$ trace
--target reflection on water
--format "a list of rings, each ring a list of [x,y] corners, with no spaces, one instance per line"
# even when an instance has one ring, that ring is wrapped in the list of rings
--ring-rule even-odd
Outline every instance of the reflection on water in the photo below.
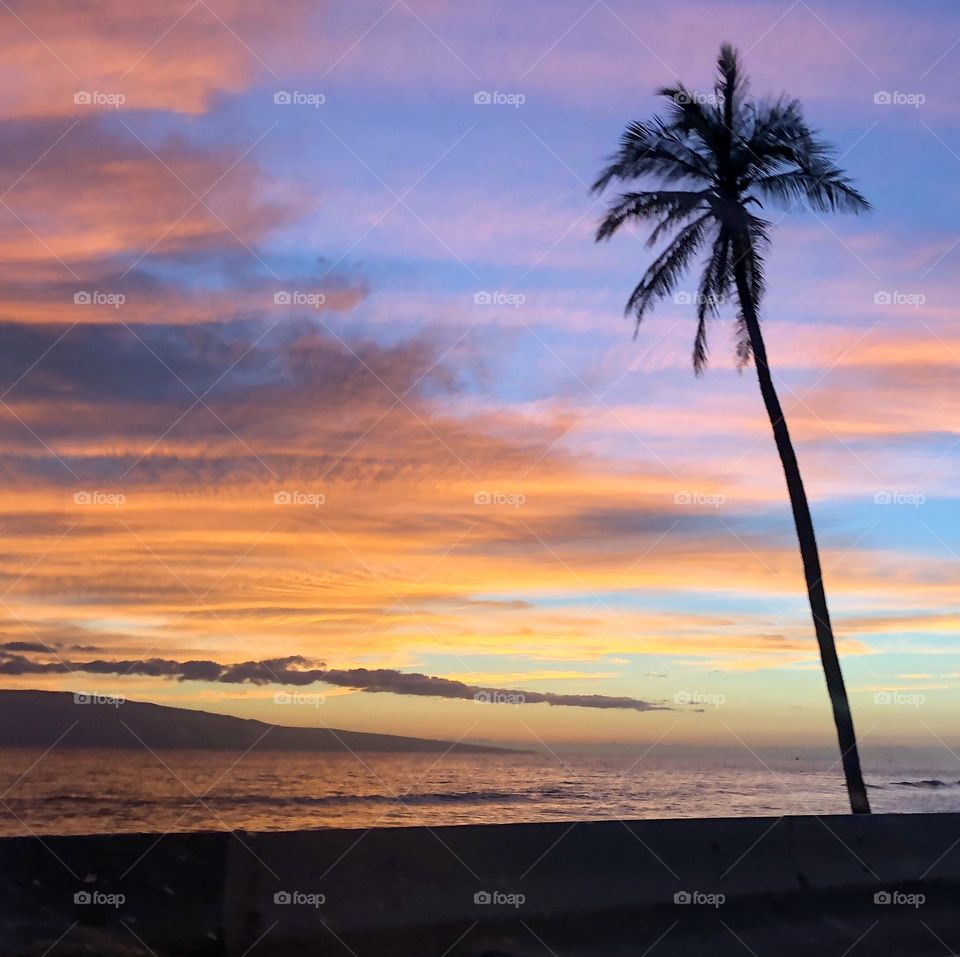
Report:
[[[691,817],[844,813],[847,809],[840,773],[834,768],[722,763],[707,767],[702,760],[624,756],[607,757],[532,755],[345,755],[263,752],[248,753],[181,751],[54,751],[48,754],[18,749],[0,751],[0,793],[7,792],[0,807],[0,835],[191,831],[215,829],[280,830],[304,828],[433,825],[588,819]],[[958,770],[902,766],[870,779],[874,810],[907,812],[960,810]]]

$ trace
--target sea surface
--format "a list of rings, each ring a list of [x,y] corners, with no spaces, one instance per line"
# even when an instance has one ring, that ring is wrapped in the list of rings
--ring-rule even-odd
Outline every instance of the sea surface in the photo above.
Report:
[[[466,755],[343,755],[265,752],[248,753],[181,751],[156,752],[89,750],[41,752],[13,748],[0,751],[0,836],[243,829],[252,830],[553,821],[601,819],[754,816],[845,813],[848,808],[839,769],[826,762],[810,768],[795,760],[725,761],[673,757],[512,754]],[[886,812],[960,811],[960,764],[948,760],[938,767],[889,762],[866,773],[874,810]]]

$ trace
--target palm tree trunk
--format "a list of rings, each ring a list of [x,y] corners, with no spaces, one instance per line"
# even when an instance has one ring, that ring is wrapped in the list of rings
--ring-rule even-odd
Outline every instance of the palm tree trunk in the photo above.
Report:
[[[862,775],[853,721],[829,616],[817,544],[810,512],[796,456],[770,372],[764,343],[747,275],[744,254],[748,251],[742,247],[734,249],[735,264],[734,272],[742,313],[748,332],[761,392],[770,421],[785,476],[800,548],[805,579],[826,682],[833,710],[849,799],[853,813],[870,813],[870,807]]]

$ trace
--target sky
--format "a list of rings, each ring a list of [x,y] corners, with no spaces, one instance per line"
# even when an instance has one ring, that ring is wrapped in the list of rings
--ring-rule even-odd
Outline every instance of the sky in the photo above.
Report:
[[[111,0],[36,4],[12,0],[0,13],[5,84],[0,85],[0,511],[0,608],[5,659],[48,666],[0,674],[0,687],[81,691],[207,709],[272,721],[536,746],[819,746],[834,738],[783,480],[752,368],[737,372],[729,314],[710,326],[711,367],[701,379],[691,372],[694,278],[644,322],[635,340],[622,306],[652,254],[635,231],[598,246],[592,237],[607,200],[588,189],[625,125],[657,111],[656,89],[677,80],[708,91],[720,42],[739,46],[758,95],[796,95],[875,209],[860,219],[775,210],[763,330],[812,504],[836,635],[862,743],[959,748],[957,606],[960,318],[952,291],[960,254],[955,212],[960,186],[960,23],[950,2],[709,2],[360,0],[354,3]],[[358,669],[384,669],[528,695],[532,700],[453,697],[420,679],[373,694]],[[189,677],[138,661],[219,663]],[[342,682],[287,683],[289,672],[343,672]],[[535,702],[539,695],[574,696],[575,704]]]

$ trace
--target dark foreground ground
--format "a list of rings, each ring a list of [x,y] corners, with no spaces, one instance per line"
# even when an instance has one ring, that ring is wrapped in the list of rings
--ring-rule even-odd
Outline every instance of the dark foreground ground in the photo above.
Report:
[[[260,957],[321,954],[387,957],[391,955],[575,957],[708,954],[764,957],[956,954],[960,943],[960,814],[619,822],[252,833],[144,835],[8,839],[0,842],[0,955],[127,955]]]

